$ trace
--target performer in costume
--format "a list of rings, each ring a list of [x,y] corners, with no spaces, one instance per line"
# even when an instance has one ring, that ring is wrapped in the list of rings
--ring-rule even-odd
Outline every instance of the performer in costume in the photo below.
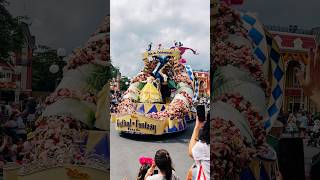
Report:
[[[159,61],[159,62],[156,67],[152,73],[152,74],[156,79],[160,79],[161,82],[165,81],[164,80],[160,73],[161,69],[169,62],[170,58],[170,56],[164,56],[166,57],[159,56],[155,56],[155,59]]]
[[[194,49],[186,47],[183,47],[183,45],[180,41],[179,43],[175,42],[175,46],[170,48],[171,49],[178,49],[180,51],[180,55],[183,55],[184,54],[186,50],[190,50],[194,53],[192,54],[198,55],[198,54]]]
[[[152,47],[152,41],[148,46],[148,47],[147,51],[151,51]]]
[[[153,77],[149,77],[148,76],[147,81],[146,85],[143,88],[140,93],[140,102],[147,103],[149,103],[162,102],[162,98],[161,93],[160,94],[159,88],[155,87],[153,83],[154,83],[154,79]]]
[[[164,102],[165,103],[166,103],[170,102],[171,90],[168,83],[168,68],[166,67],[169,67],[169,63],[165,65],[160,71],[160,73],[164,80],[161,84],[161,81],[160,83],[162,98]]]

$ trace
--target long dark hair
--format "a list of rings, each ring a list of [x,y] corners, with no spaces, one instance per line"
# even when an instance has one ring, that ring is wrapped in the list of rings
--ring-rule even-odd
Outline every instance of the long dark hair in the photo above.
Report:
[[[157,151],[155,155],[155,163],[158,168],[163,172],[165,172],[165,176],[166,180],[171,180],[172,176],[172,170],[174,170],[174,168],[172,166],[172,162],[171,158],[169,154],[166,150],[162,149],[161,149]]]
[[[138,176],[136,180],[144,180],[146,174],[148,170],[151,166],[150,164],[145,164],[141,166],[139,171]]]
[[[203,142],[204,142],[209,145],[210,143],[210,111],[207,115],[207,119],[205,123],[200,132],[199,136],[199,140]]]

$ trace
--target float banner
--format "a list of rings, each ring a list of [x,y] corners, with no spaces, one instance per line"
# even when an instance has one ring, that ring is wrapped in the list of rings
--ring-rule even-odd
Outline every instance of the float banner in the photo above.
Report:
[[[116,118],[115,127],[116,125],[116,130],[121,131],[133,133],[142,134],[150,134],[159,135],[164,133],[166,128],[169,124],[168,125],[168,120],[158,120],[150,118],[147,117],[142,115],[132,114],[133,115],[129,115],[118,117]]]
[[[146,59],[149,57],[154,56],[171,56],[178,60],[180,59],[180,52],[179,50],[169,49],[158,49],[160,50],[148,51],[143,54],[143,58]]]

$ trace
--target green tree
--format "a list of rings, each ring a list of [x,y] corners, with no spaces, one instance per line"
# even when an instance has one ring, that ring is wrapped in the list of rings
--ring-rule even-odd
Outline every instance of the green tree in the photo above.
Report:
[[[7,4],[9,3],[5,0],[0,0],[0,52],[0,58],[5,60],[9,57],[11,52],[15,52],[19,51],[22,47],[23,43],[23,33],[21,25],[21,20],[25,17],[13,17],[6,8]]]
[[[126,91],[128,89],[130,81],[128,78],[129,77],[122,77],[120,80],[120,91]]]

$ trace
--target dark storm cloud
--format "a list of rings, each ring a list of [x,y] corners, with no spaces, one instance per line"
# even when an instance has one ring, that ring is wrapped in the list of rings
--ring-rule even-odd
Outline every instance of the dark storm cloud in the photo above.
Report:
[[[270,25],[280,25],[284,26],[293,25],[297,25],[303,28],[309,28],[316,27],[320,26],[320,1],[318,0],[259,0],[246,0],[243,6],[238,9],[245,10],[243,11],[257,12],[258,16],[262,21],[264,23]]]
[[[31,33],[36,36],[37,44],[47,45],[54,48],[64,48],[69,52],[73,50],[76,47],[83,45],[101,22],[106,15],[109,14],[109,0],[11,0],[9,8],[13,15],[26,15],[30,17],[31,27]]]

